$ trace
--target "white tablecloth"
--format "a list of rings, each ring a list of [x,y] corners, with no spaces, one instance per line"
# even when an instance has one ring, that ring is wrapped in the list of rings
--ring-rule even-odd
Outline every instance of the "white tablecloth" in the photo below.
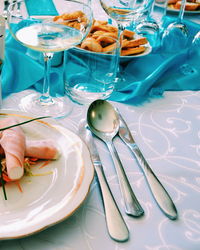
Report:
[[[116,137],[115,144],[131,184],[136,195],[145,210],[145,215],[140,218],[129,217],[124,212],[123,204],[116,175],[112,161],[105,145],[101,141],[96,140],[100,155],[110,187],[130,231],[130,238],[127,242],[121,243],[116,242],[109,237],[106,226],[103,206],[98,186],[94,178],[89,194],[83,205],[68,219],[56,225],[41,232],[23,239],[4,241],[0,241],[0,249],[7,250],[120,250],[200,250],[200,244],[200,124],[200,92],[185,91],[181,92],[166,92],[163,98],[155,99],[140,106],[130,106],[119,103],[113,103],[120,111],[127,122],[138,145],[152,168],[171,196],[176,205],[180,217],[174,221],[169,220],[159,209],[150,192],[144,177],[133,156],[125,145]],[[73,108],[72,112],[67,118],[57,121],[76,134],[79,121],[86,117],[87,107],[71,104]],[[20,98],[30,91],[25,91],[10,96],[3,101],[3,109],[17,110]],[[200,23],[199,15],[186,15],[186,18]],[[158,19],[161,14],[162,10],[156,7],[155,15]]]
[[[68,219],[61,223],[32,236],[23,239],[0,242],[0,249],[7,250],[16,250],[20,249],[31,250],[132,250],[196,250],[200,249],[200,146],[200,92],[184,91],[182,92],[166,92],[163,98],[159,99],[155,99],[138,107],[125,105],[120,103],[113,103],[120,111],[127,122],[138,145],[152,168],[171,196],[176,205],[180,217],[176,221],[171,221],[160,211],[151,194],[143,175],[130,152],[122,142],[117,138],[114,141],[134,191],[145,211],[145,215],[140,218],[135,218],[127,216],[124,211],[118,183],[112,161],[105,145],[98,140],[97,145],[109,184],[130,231],[130,238],[127,242],[121,243],[117,243],[110,238],[107,232],[103,207],[98,186],[94,179],[88,197],[80,208]],[[87,109],[86,107],[73,104],[73,109],[71,114],[67,118],[59,120],[61,124],[76,133],[79,121],[85,117]],[[16,109],[20,98],[30,91],[25,91],[11,96],[4,101],[3,108],[7,108]]]

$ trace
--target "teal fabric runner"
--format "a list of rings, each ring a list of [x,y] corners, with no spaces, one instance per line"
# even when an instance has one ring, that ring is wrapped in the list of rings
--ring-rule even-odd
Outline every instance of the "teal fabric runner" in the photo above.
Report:
[[[40,15],[58,15],[58,13],[56,9],[52,0],[25,0],[26,5],[28,13],[30,16],[33,15],[37,16]]]
[[[161,48],[152,51],[152,53],[146,56],[138,58],[135,58],[127,62],[122,62],[121,65],[122,72],[126,78],[126,82],[122,86],[118,86],[109,99],[112,100],[127,103],[134,105],[142,103],[152,98],[160,98],[166,90],[200,90],[200,47],[191,47],[191,42],[195,34],[200,30],[200,26],[186,20],[185,22],[189,29],[190,37],[188,44],[188,49],[180,51],[172,55],[164,54]],[[37,59],[41,57],[41,53],[32,51],[33,56],[35,53],[35,59],[29,56],[30,50],[21,45],[8,34],[6,40],[6,52],[5,61],[2,73],[2,82],[3,98],[14,92],[18,92],[30,88],[36,89],[38,91],[42,92],[43,74],[43,65]],[[52,67],[51,76],[51,95],[56,96],[64,95],[63,71],[63,67]],[[84,61],[85,53],[77,53],[77,58],[71,61],[74,70],[73,74],[78,71],[80,66],[88,68]],[[166,23],[174,21],[174,19],[167,18]]]

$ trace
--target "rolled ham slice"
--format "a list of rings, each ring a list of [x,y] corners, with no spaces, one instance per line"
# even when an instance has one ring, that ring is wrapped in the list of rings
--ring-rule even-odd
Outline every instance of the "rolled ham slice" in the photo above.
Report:
[[[57,159],[59,155],[59,152],[56,146],[54,141],[50,139],[46,140],[34,140],[26,141],[25,156],[30,157],[41,159],[48,159],[50,160]]]
[[[0,134],[0,143],[1,147],[0,152],[3,150],[5,154],[7,172],[8,176],[11,180],[17,180],[21,178],[23,176],[24,172],[24,162],[25,142],[25,136],[20,126],[18,126],[2,131]],[[17,121],[13,118],[6,118],[0,122],[0,126],[1,128],[12,125],[17,123]]]

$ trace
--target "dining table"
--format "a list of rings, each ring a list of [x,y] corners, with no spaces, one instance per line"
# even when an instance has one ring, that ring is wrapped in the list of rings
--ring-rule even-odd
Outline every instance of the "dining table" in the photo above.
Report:
[[[85,197],[70,215],[54,223],[50,223],[45,227],[22,236],[16,232],[16,236],[3,238],[0,230],[0,249],[5,250],[122,250],[200,250],[200,244],[200,88],[196,90],[167,90],[159,97],[153,97],[139,104],[134,104],[108,99],[113,106],[118,109],[128,125],[135,141],[149,165],[169,194],[175,205],[178,213],[177,218],[173,220],[169,218],[161,211],[150,190],[145,177],[136,159],[128,147],[116,135],[113,141],[122,163],[129,182],[137,198],[144,210],[144,214],[138,218],[126,214],[117,176],[111,156],[104,142],[95,137],[94,138],[108,183],[111,191],[129,231],[129,238],[123,242],[116,241],[110,237],[106,223],[105,212],[98,180],[95,173]],[[81,121],[86,120],[89,105],[82,105],[69,101],[71,112],[66,117],[54,119],[55,123],[80,137],[78,129]],[[5,112],[21,112],[19,102],[25,96],[37,90],[25,89],[8,95],[3,100],[1,109]],[[170,81],[175,81],[179,85],[176,72],[168,71],[164,76],[160,76],[159,81],[163,84]],[[200,25],[200,14],[185,13],[184,19]],[[92,1],[94,12],[101,19],[105,18],[105,14],[101,8],[98,1]],[[153,15],[156,20],[160,19],[164,10],[155,4]],[[184,71],[180,77],[186,82],[192,80]],[[169,11],[168,15],[174,17],[178,14],[174,11]],[[198,65],[197,70],[200,70],[200,65]],[[200,78],[196,78],[199,82],[200,87]],[[4,215],[0,212],[0,218]]]

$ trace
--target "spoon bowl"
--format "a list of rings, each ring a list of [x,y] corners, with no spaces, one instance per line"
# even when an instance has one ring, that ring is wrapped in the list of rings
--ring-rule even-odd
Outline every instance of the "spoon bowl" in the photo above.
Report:
[[[119,118],[117,113],[113,107],[110,103],[104,100],[97,100],[90,104],[88,109],[87,116],[87,122],[90,129],[95,135],[105,142],[109,150],[115,166],[121,191],[125,206],[125,212],[129,215],[135,216],[136,217],[141,216],[144,212],[135,195],[132,190],[132,188],[125,173],[124,169],[113,143],[113,139],[119,131]]]
[[[118,115],[115,110],[109,102],[102,100],[95,100],[89,107],[87,114],[87,121],[90,128],[94,134],[103,140],[106,140],[107,138],[111,138],[115,137],[118,132],[119,128],[119,119]]]

